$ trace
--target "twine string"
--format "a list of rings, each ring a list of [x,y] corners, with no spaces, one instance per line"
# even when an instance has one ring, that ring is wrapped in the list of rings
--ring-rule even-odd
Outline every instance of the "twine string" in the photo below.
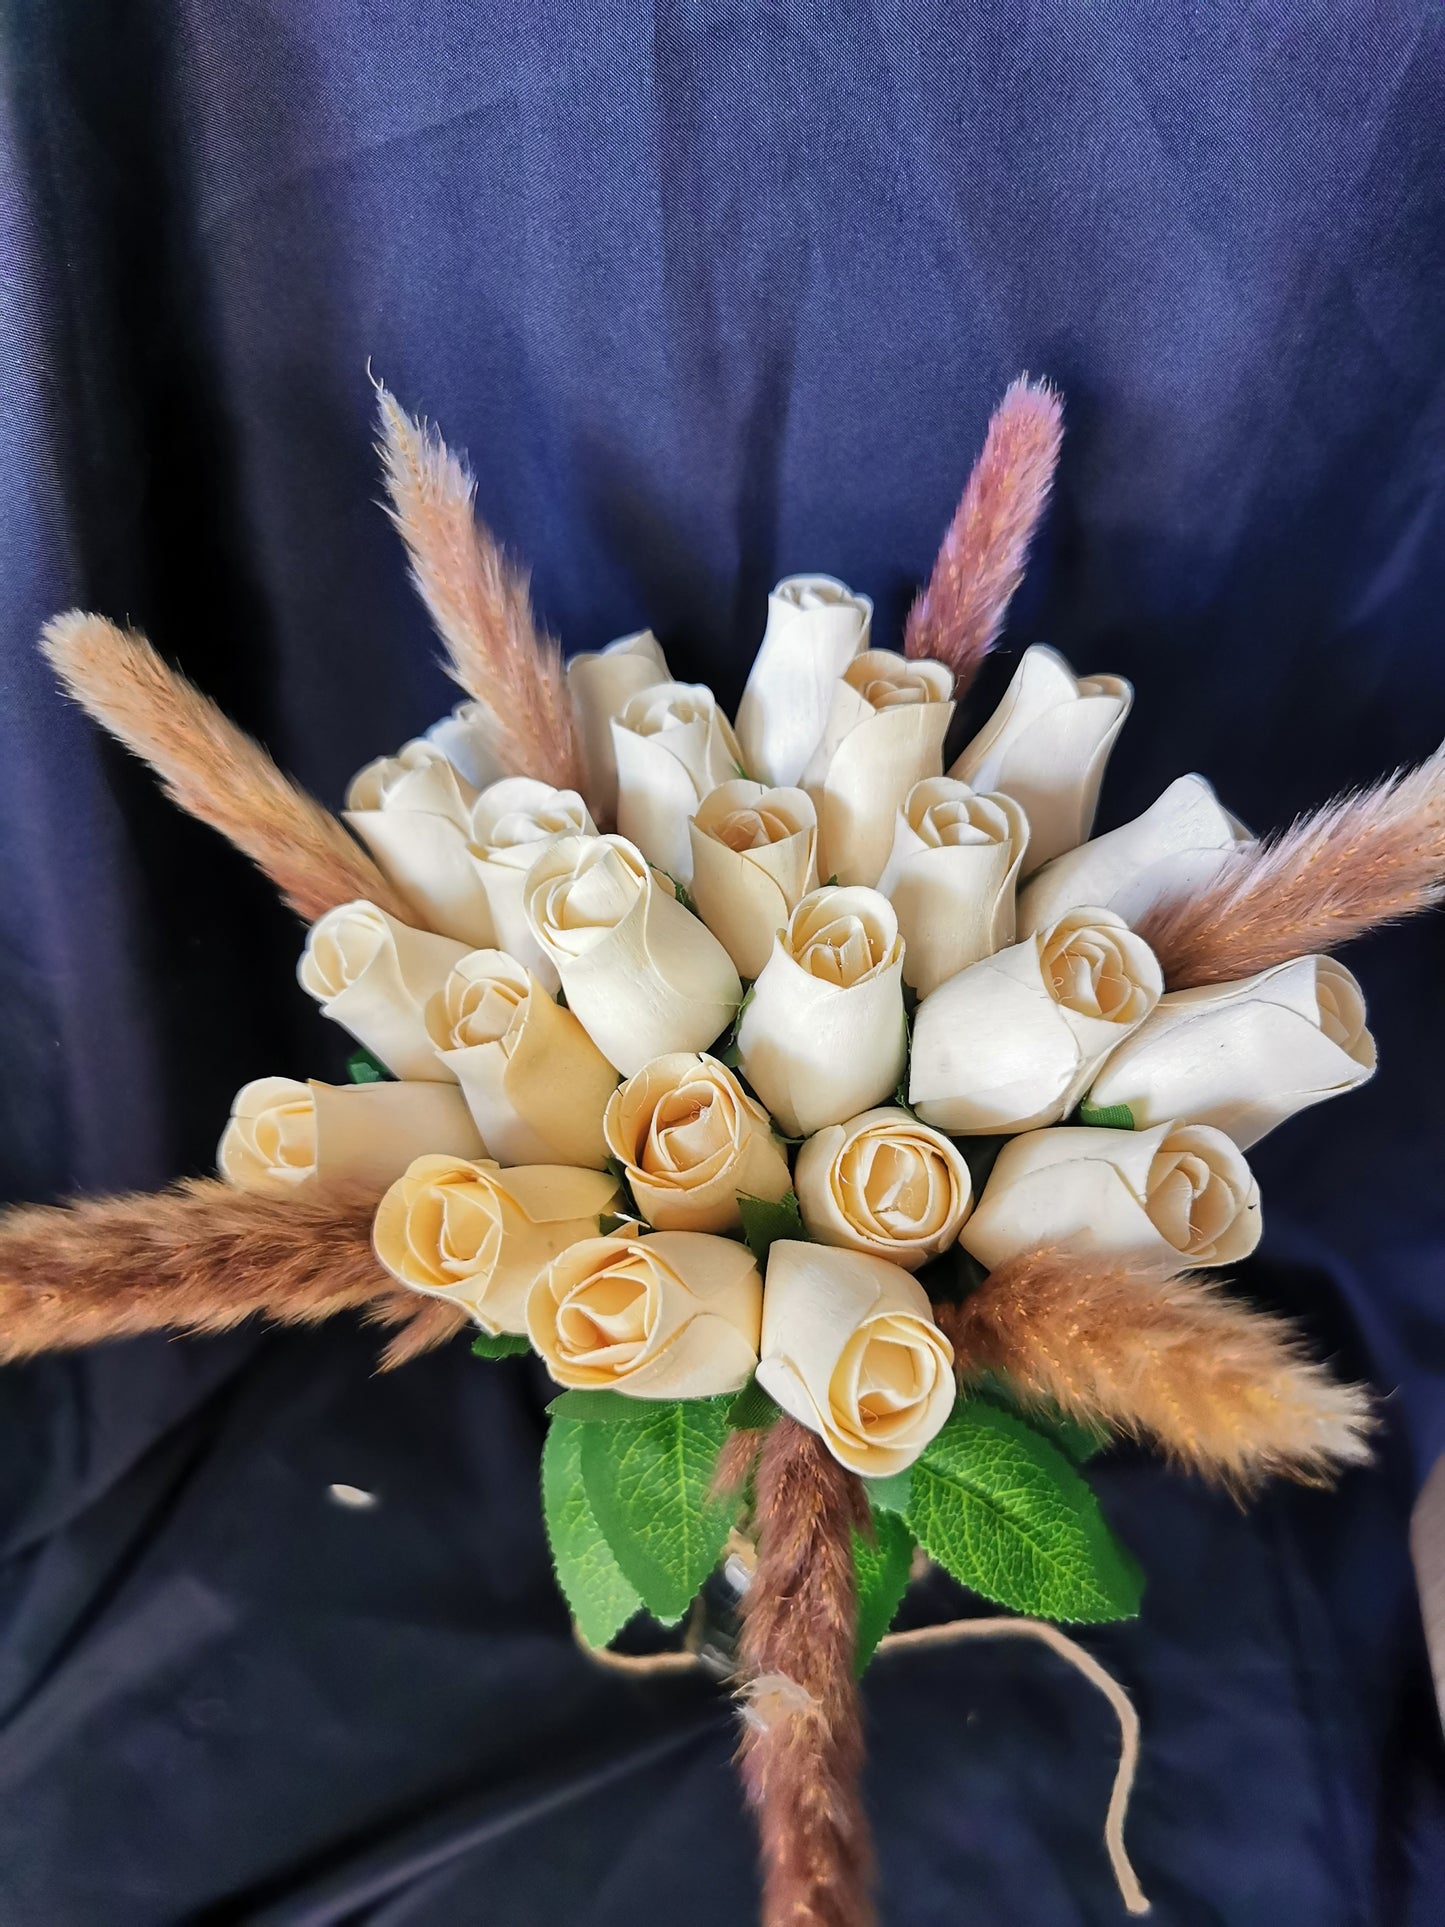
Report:
[[[1120,1728],[1120,1754],[1106,1814],[1103,1840],[1117,1886],[1127,1912],[1138,1917],[1150,1912],[1150,1903],[1141,1886],[1124,1843],[1124,1831],[1140,1750],[1140,1720],[1126,1689],[1094,1656],[1049,1621],[1001,1616],[958,1620],[884,1635],[876,1651],[879,1656],[913,1649],[942,1647],[973,1638],[1020,1637],[1037,1639],[1070,1665],[1108,1701]],[[633,1656],[591,1646],[574,1625],[576,1642],[599,1665],[637,1678],[689,1672],[704,1667],[699,1653],[683,1650]],[[745,1717],[759,1717],[762,1711],[745,1687]],[[765,1683],[775,1690],[782,1682],[776,1676]]]

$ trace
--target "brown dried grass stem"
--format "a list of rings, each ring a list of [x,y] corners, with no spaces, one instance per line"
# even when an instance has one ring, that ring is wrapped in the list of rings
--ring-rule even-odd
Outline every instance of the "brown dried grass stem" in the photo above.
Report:
[[[465,1320],[456,1307],[400,1290],[372,1253],[371,1230],[376,1198],[370,1191],[310,1188],[291,1198],[261,1197],[213,1180],[189,1180],[163,1193],[83,1200],[68,1206],[26,1206],[0,1216],[0,1361],[155,1331],[222,1332],[256,1316],[283,1323],[312,1324],[347,1309],[364,1308],[379,1322],[404,1326],[388,1350],[387,1363],[399,1363],[452,1335]]]
[[[857,1624],[852,1529],[866,1520],[867,1506],[858,1480],[834,1461],[820,1440],[785,1416],[774,1423],[764,1440],[756,1469],[758,1566],[746,1599],[740,1648],[745,1722],[739,1757],[744,1785],[757,1819],[763,1858],[763,1927],[868,1927],[874,1918],[871,1896],[872,1855],[860,1790],[863,1747],[860,1701],[853,1666]]]
[[[1370,1401],[1364,1389],[1339,1382],[1305,1353],[1293,1325],[1234,1299],[1213,1280],[1109,1258],[1040,1248],[998,1266],[962,1304],[935,1306],[937,1320],[955,1347],[961,1378],[1001,1373],[1025,1399],[1053,1406],[1085,1425],[1108,1433],[1150,1438],[1176,1463],[1243,1493],[1271,1475],[1323,1484],[1342,1467],[1369,1459]]]
[[[213,702],[161,659],[146,639],[101,617],[73,610],[50,621],[42,632],[41,646],[68,692],[91,716],[157,772],[168,795],[184,809],[225,836],[267,875],[296,913],[310,923],[338,904],[366,898],[405,921],[410,915],[374,863],[337,818],[281,772],[265,750],[227,718]]]
[[[1011,384],[989,424],[985,442],[945,536],[928,583],[913,605],[905,629],[905,652],[911,657],[934,657],[954,669],[957,695],[964,695],[1002,628],[1010,601],[1022,578],[1029,546],[1049,499],[1062,439],[1062,402],[1050,385],[1022,377]]]
[[[449,673],[482,707],[492,748],[504,770],[566,788],[580,787],[581,761],[577,730],[560,648],[534,621],[526,577],[512,567],[475,513],[476,478],[433,429],[406,414],[386,388],[379,385],[380,447],[392,519],[406,547],[414,583],[446,648]]]
[[[1199,893],[1160,904],[1141,919],[1139,930],[1158,955],[1170,990],[1237,980],[1303,955],[1333,949],[1368,930],[1434,906],[1445,900],[1445,751],[1441,751],[1414,769],[1396,774],[1369,789],[1340,797],[1277,835],[1234,853],[1217,879]]]

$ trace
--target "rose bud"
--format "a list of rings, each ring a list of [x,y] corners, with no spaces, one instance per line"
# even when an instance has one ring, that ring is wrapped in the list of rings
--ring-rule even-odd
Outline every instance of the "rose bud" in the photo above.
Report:
[[[998,710],[948,772],[980,791],[1003,790],[1022,804],[1030,826],[1029,863],[1035,868],[1083,842],[1090,833],[1107,758],[1134,698],[1131,686],[1121,678],[1100,675],[1079,680],[1058,652],[1039,644],[1026,649]]]
[[[506,774],[497,754],[495,719],[489,707],[475,700],[466,700],[456,705],[451,712],[429,727],[421,740],[440,751],[476,793]]]
[[[804,1143],[797,1157],[793,1185],[808,1234],[819,1242],[875,1255],[912,1270],[956,1243],[971,1206],[971,1181],[967,1163],[945,1136],[898,1107],[881,1107],[818,1132]]]
[[[1236,1262],[1254,1251],[1262,1232],[1258,1185],[1238,1148],[1222,1133],[1207,1126],[1167,1122],[1145,1131],[1099,1128],[1050,1128],[1014,1137],[1003,1146],[960,1243],[990,1269],[1033,1247],[1046,1245],[1146,1259],[1175,1258],[1198,1267]]]
[[[896,916],[888,901],[870,888],[836,886],[819,889],[803,899],[778,937],[739,1022],[737,1043],[744,1075],[788,1136],[803,1136],[856,1115],[896,1092],[908,1055],[902,989],[902,948]]]
[[[560,1251],[596,1234],[599,1215],[610,1210],[619,1198],[616,1183],[608,1174],[556,1165],[523,1166],[505,1170],[490,1160],[473,1161],[430,1155],[418,1158],[380,1200],[372,1239],[378,1259],[404,1286],[460,1304],[489,1333],[526,1331],[525,1300],[532,1282]]]
[[[465,1158],[486,1156],[486,1148],[456,1086],[447,1083],[391,1082],[339,1086],[269,1076],[247,1084],[237,1093],[217,1157],[219,1174],[238,1189],[283,1196],[314,1180],[372,1186],[378,1194],[424,1152],[441,1152]]]
[[[527,1333],[555,1382],[574,1389],[604,1389],[644,1399],[704,1399],[742,1389],[756,1365],[762,1302],[762,1280],[747,1246],[730,1239],[692,1232],[660,1232],[645,1237],[622,1235],[590,1238],[567,1249],[536,1281],[527,1300]]]
[[[675,1052],[655,1059],[614,1091],[604,1124],[607,1148],[623,1167],[640,1212],[657,1229],[723,1232],[741,1225],[739,1194],[772,1201],[783,1199],[792,1187],[787,1158],[772,1133],[768,1113],[745,1093],[734,1074],[710,1055]]]
[[[769,596],[767,624],[737,714],[737,732],[749,776],[774,786],[796,786],[821,739],[830,711],[835,686],[852,659],[867,647],[873,604],[830,576],[795,576],[781,581]]]
[[[383,872],[411,908],[418,926],[468,944],[489,944],[493,939],[492,917],[468,849],[472,810],[477,794],[433,743],[421,739],[408,744],[396,757],[380,758],[359,772],[348,789],[346,820],[362,839]]]
[[[495,783],[482,793],[473,809],[471,858],[488,903],[495,934],[490,942],[532,971],[553,995],[558,987],[554,966],[535,940],[524,913],[524,889],[527,876],[542,847],[560,838],[597,833],[581,796],[527,777],[511,777]]]
[[[724,945],[743,979],[755,979],[766,963],[778,930],[785,926],[801,898],[818,887],[816,813],[808,794],[797,788],[773,788],[736,778],[713,789],[702,802],[689,826],[692,848],[691,893],[699,915]]]
[[[965,1135],[1020,1132],[1060,1120],[1083,1095],[1109,1052],[1142,1023],[1162,995],[1162,976],[1152,950],[1111,912],[1086,907],[1072,912],[1051,927],[962,971],[924,999],[915,1013],[908,1099],[922,1119],[948,1132]]]
[[[557,1004],[534,975],[502,951],[478,950],[460,960],[426,1010],[428,1030],[442,1063],[453,1073],[491,1156],[504,1165],[557,1163],[603,1169],[607,1155],[601,1123],[618,1078],[574,1014]]]
[[[934,1323],[928,1297],[914,1278],[899,1266],[875,1256],[786,1239],[772,1244],[768,1255],[758,1382],[790,1416],[818,1435],[843,1466],[864,1477],[888,1477],[910,1466],[946,1422],[956,1397],[952,1347]]]
[[[892,850],[877,888],[893,902],[905,944],[904,979],[922,997],[972,963],[1015,941],[1015,886],[1028,842],[1028,824],[1020,804],[1004,794],[977,795],[956,778],[934,777],[915,784],[896,816]]]
[[[705,796],[719,784],[740,774],[740,748],[711,691],[704,686],[672,682],[653,685],[632,696],[611,724],[618,777],[617,821],[619,832],[634,842],[654,865],[685,885],[692,876],[692,856],[688,822]]]
[[[1177,1116],[1215,1126],[1245,1150],[1297,1111],[1354,1088],[1374,1074],[1376,1055],[1359,983],[1345,967],[1331,958],[1310,956],[1273,967],[1245,980],[1169,993],[1139,1030],[1108,1058],[1095,1080],[1088,1101],[1095,1107],[1126,1106],[1137,1129]]]
[[[1088,904],[1110,909],[1133,925],[1154,905],[1206,888],[1219,874],[1231,852],[1251,840],[1249,832],[1219,804],[1210,785],[1197,774],[1177,778],[1141,816],[1058,857],[1035,874],[1018,898],[1018,927],[1024,935],[1055,921],[1070,909]]]
[[[527,877],[525,903],[531,929],[559,974],[568,1004],[604,1055],[625,1077],[637,1073],[649,1060],[676,1050],[700,1050],[729,1026],[741,998],[741,983],[727,953],[702,923],[678,902],[670,884],[660,883],[638,849],[620,836],[563,839],[546,848]]]
[[[581,741],[586,791],[596,822],[605,829],[613,827],[616,817],[618,779],[611,724],[631,697],[646,687],[670,681],[670,672],[660,644],[650,630],[617,639],[598,652],[584,652],[570,657],[565,668]]]
[[[896,813],[917,782],[941,774],[943,744],[953,713],[953,673],[941,663],[906,659],[889,651],[871,650],[854,658],[835,687],[824,735],[801,781],[813,798],[819,819],[819,872],[848,884],[876,885],[890,854]]]
[[[400,1079],[447,1081],[452,1073],[438,1061],[423,1015],[429,999],[443,986],[454,964],[469,952],[466,944],[408,927],[368,902],[358,901],[330,910],[311,927],[297,971],[301,986],[320,1003],[326,1016],[343,1027]]]

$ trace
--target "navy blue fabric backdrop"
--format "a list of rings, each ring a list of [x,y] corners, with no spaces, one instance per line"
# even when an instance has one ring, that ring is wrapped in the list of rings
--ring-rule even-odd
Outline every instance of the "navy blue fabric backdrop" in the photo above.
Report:
[[[893,642],[1004,384],[1025,367],[1064,389],[1070,424],[1056,508],[1008,635],[1134,678],[1140,695],[1105,788],[1105,825],[1197,767],[1257,826],[1431,749],[1445,731],[1445,16],[1436,0],[956,7],[891,0],[607,0],[574,9],[503,0],[13,0],[0,25],[0,1192],[18,1198],[151,1183],[206,1166],[232,1090],[250,1075],[334,1071],[340,1052],[291,981],[299,934],[240,860],[172,812],[54,696],[32,647],[43,616],[76,601],[137,622],[326,798],[451,700],[376,497],[366,362],[472,454],[488,519],[533,565],[540,608],[572,648],[653,624],[678,668],[737,694],[775,577],[821,568],[875,597],[878,641]],[[550,1581],[533,1490],[544,1386],[524,1365],[481,1367],[460,1346],[377,1382],[370,1337],[342,1327],[310,1335],[141,1344],[0,1373],[0,1915],[9,1927],[158,1927],[176,1921],[736,1927],[756,1905],[749,1834],[730,1772],[727,1700],[700,1682],[620,1683],[577,1654]],[[1168,1927],[1334,1927],[1438,1920],[1445,1908],[1441,1757],[1404,1537],[1411,1496],[1445,1444],[1445,924],[1359,946],[1384,1068],[1365,1092],[1302,1119],[1258,1149],[1268,1233],[1246,1283],[1389,1394],[1379,1464],[1329,1494],[1274,1491],[1247,1513],[1127,1452],[1100,1467],[1105,1504],[1153,1576],[1141,1623],[1088,1638],[1137,1696],[1147,1736],[1130,1842]],[[1103,1707],[1044,1654],[985,1647],[880,1661],[867,1694],[886,1927],[1099,1927],[1123,1918],[1097,1843],[1115,1744]],[[942,1617],[961,1599],[937,1579],[909,1611]],[[375,1494],[367,1511],[331,1502],[336,1480]]]

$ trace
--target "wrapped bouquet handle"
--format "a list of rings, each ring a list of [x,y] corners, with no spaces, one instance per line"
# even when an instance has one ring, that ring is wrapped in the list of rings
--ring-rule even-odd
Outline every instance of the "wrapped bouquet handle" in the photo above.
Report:
[[[1195,777],[1180,777],[1135,821],[1092,836],[1100,780],[1133,701],[1128,684],[1031,647],[991,720],[967,715],[973,677],[997,639],[1052,483],[1062,427],[1058,396],[1026,378],[1007,391],[897,652],[873,632],[873,602],[830,576],[780,583],[734,730],[707,688],[677,681],[650,631],[567,660],[534,619],[525,582],[475,518],[475,481],[437,435],[378,390],[389,509],[465,700],[431,731],[359,772],[343,819],[303,792],[139,636],[77,611],[50,622],[41,642],[69,693],[264,871],[308,927],[299,983],[354,1040],[347,1084],[262,1066],[238,1095],[217,1156],[221,1176],[151,1195],[15,1209],[0,1219],[0,1356],[11,1358],[152,1330],[221,1331],[251,1317],[305,1324],[351,1310],[390,1327],[387,1367],[467,1331],[481,1360],[536,1353],[553,1379],[540,1496],[558,1582],[582,1641],[601,1663],[649,1672],[697,1663],[687,1652],[636,1659],[606,1649],[639,1614],[673,1624],[751,1547],[736,1650],[742,1775],[761,1838],[765,1927],[863,1927],[874,1918],[858,1677],[874,1656],[999,1635],[1042,1640],[1109,1698],[1123,1737],[1105,1840],[1126,1907],[1148,1907],[1122,1842],[1139,1726],[1125,1691],[1060,1626],[1131,1618],[1145,1577],[1098,1504],[1087,1466],[1099,1445],[1127,1436],[1243,1496],[1269,1476],[1323,1483],[1369,1455],[1370,1399],[1314,1360],[1299,1329],[1246,1303],[1220,1276],[1259,1244],[1267,1208],[1247,1153],[1299,1109],[1354,1090],[1376,1067],[1361,988],[1333,949],[1445,895],[1445,759],[1440,755],[1257,839]],[[1008,1614],[889,1633],[920,1559]]]

